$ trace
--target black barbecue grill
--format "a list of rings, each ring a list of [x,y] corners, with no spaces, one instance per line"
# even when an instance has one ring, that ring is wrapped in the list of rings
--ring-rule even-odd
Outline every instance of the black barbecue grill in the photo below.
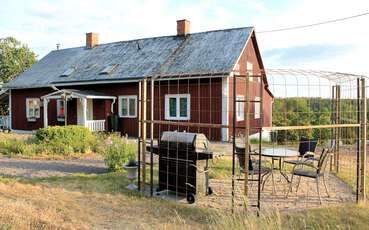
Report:
[[[198,133],[191,133],[166,131],[162,133],[158,146],[154,150],[155,153],[159,155],[159,186],[158,191],[162,191],[167,190],[186,195],[188,203],[194,203],[197,196],[208,195],[213,192],[209,186],[208,171],[208,160],[212,158],[212,152],[208,151],[209,144],[208,140],[204,134]]]

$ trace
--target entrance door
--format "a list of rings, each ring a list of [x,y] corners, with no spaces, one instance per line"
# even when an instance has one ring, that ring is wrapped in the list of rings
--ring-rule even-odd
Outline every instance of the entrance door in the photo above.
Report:
[[[82,116],[83,112],[83,108],[81,100],[77,99],[77,124],[79,125],[83,125],[83,118]],[[93,99],[87,99],[87,120],[93,120]]]

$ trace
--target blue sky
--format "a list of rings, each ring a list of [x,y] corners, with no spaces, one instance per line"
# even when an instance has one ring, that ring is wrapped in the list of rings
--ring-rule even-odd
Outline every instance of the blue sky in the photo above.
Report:
[[[162,0],[151,1],[147,0],[132,1],[114,0],[47,0],[34,0],[30,1],[12,0],[1,0],[0,17],[0,37],[13,36],[29,45],[41,58],[56,47],[57,42],[61,44],[61,48],[80,46],[84,45],[86,32],[98,32],[102,43],[154,36],[171,35],[176,33],[176,19],[188,18],[191,22],[191,32],[197,32],[216,29],[247,26],[255,26],[257,31],[307,24],[362,13],[369,10],[369,0],[354,0],[350,1],[338,0],[288,0],[284,1],[270,0],[244,0],[240,1],[232,0],[225,1],[205,0],[176,1]],[[299,68],[329,70],[369,75],[368,57],[369,53],[369,16],[347,21],[300,30],[272,33],[257,34],[258,41],[266,68]]]

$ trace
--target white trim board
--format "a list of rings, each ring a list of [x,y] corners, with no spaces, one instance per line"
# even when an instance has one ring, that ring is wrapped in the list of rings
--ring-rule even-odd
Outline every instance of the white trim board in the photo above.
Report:
[[[229,76],[222,78],[222,125],[224,125],[228,126],[229,124]],[[224,141],[228,141],[229,135],[229,128],[222,128],[221,133],[221,140]]]

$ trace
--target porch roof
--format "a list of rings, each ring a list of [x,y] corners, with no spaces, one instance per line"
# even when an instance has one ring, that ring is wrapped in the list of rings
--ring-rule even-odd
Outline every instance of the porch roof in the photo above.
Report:
[[[71,98],[77,98],[96,99],[116,99],[116,97],[115,96],[107,95],[106,94],[94,91],[86,90],[66,89],[62,89],[43,96],[42,95],[41,99],[48,98],[48,99],[57,98],[62,98],[64,94],[65,95],[68,96]]]

